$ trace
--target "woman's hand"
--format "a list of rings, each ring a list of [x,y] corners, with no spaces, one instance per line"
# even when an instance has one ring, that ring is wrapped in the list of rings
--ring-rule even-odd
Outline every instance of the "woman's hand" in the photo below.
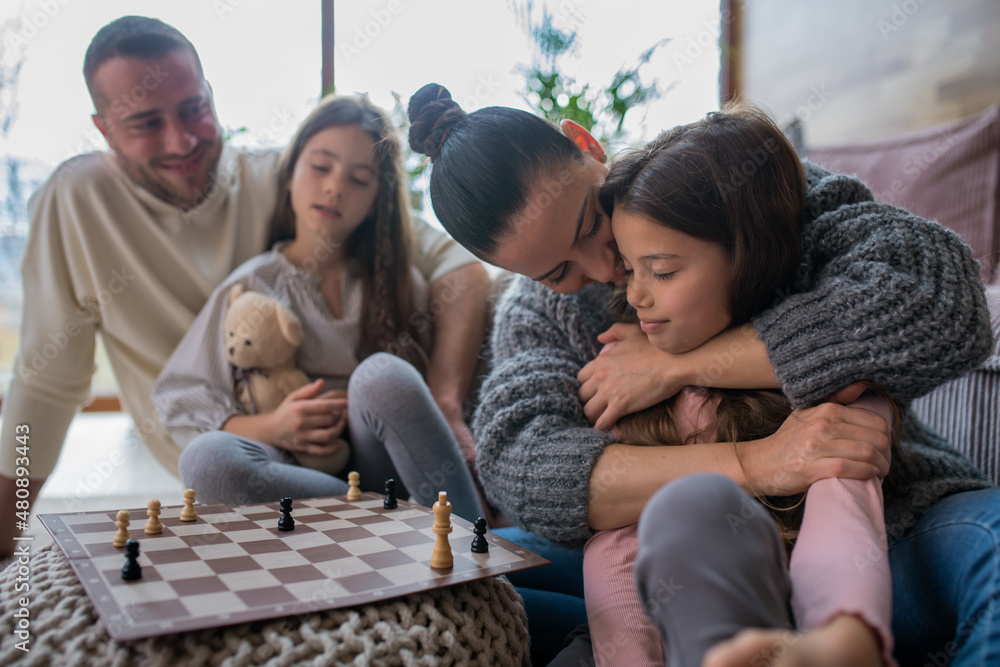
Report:
[[[588,420],[598,429],[608,430],[623,416],[647,408],[671,397],[686,385],[739,389],[762,389],[779,388],[764,345],[758,338],[752,326],[746,325],[727,329],[695,349],[679,354],[671,354],[655,348],[637,325],[617,323],[597,338],[606,346],[599,355],[579,372],[578,379],[581,383],[579,394]]]
[[[818,479],[837,477],[853,479],[865,479],[888,474],[890,462],[890,427],[884,419],[866,410],[847,407],[833,403],[824,403],[814,407],[794,410],[774,435],[763,439],[739,444],[743,467],[750,487],[758,494],[780,496],[791,495],[804,491]]]
[[[577,376],[581,384],[579,394],[587,418],[597,429],[608,430],[623,416],[645,409],[673,396],[687,383],[679,375],[680,366],[674,363],[675,357],[652,346],[638,325],[617,323],[597,338],[605,347],[597,357],[581,369]]]
[[[323,380],[317,380],[288,394],[275,411],[268,415],[271,439],[265,441],[291,451],[319,455],[333,454],[344,445],[339,438],[347,426],[347,401],[345,391],[328,391],[321,394]]]

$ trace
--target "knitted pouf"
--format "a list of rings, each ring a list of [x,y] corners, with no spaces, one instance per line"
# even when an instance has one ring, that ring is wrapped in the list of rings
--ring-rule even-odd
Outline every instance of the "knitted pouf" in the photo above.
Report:
[[[30,574],[20,573],[16,559],[0,575],[0,665],[173,666],[242,665],[529,665],[529,641],[526,617],[520,597],[505,578],[496,577],[358,607],[131,641],[111,640],[61,549],[50,544],[29,557]],[[17,648],[16,623],[20,597],[29,597],[29,653]],[[18,576],[31,587],[17,592]]]

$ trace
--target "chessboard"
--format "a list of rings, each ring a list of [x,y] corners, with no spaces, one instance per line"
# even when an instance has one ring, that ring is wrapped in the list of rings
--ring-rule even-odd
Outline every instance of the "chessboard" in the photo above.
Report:
[[[117,511],[50,514],[38,516],[68,559],[111,636],[122,641],[360,605],[548,564],[547,560],[489,532],[484,536],[490,545],[487,553],[472,553],[473,525],[452,513],[449,540],[455,565],[449,570],[432,569],[429,564],[436,539],[432,509],[399,499],[397,509],[384,509],[382,495],[366,492],[359,501],[349,502],[344,495],[293,501],[294,530],[278,531],[279,503],[232,507],[219,504],[196,504],[197,520],[183,523],[179,517],[183,505],[161,507],[162,534],[148,535],[143,532],[146,508],[131,510],[131,534],[140,544],[141,579],[123,581],[124,549],[113,547]]]

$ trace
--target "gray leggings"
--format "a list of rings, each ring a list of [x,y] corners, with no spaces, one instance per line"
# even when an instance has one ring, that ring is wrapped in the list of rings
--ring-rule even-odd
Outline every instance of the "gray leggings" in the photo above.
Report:
[[[766,509],[741,490],[735,482],[719,474],[705,473],[680,478],[662,487],[647,504],[639,520],[636,577],[641,601],[663,639],[667,665],[671,667],[700,667],[705,653],[719,642],[730,638],[746,627],[793,629],[790,601],[791,591],[784,548],[776,524]]]
[[[348,388],[348,439],[351,444],[351,456],[346,470],[359,471],[362,490],[383,493],[385,479],[395,478],[397,495],[429,507],[437,500],[438,491],[446,491],[455,514],[470,521],[484,514],[472,479],[453,434],[420,374],[406,361],[386,353],[377,353],[364,360],[352,374]],[[304,498],[345,494],[348,488],[346,480],[300,466],[288,451],[223,431],[209,431],[198,436],[183,450],[178,464],[185,485],[196,490],[200,502],[218,502],[233,506],[276,501],[285,496]]]

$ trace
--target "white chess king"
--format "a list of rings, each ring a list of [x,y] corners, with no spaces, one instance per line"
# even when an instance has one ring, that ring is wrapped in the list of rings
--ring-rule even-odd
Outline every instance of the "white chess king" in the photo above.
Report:
[[[435,519],[433,526],[433,531],[437,536],[431,558],[431,567],[437,569],[451,569],[454,564],[448,536],[453,530],[450,521],[450,515],[452,511],[452,505],[448,502],[446,492],[441,491],[437,502],[432,507]]]

